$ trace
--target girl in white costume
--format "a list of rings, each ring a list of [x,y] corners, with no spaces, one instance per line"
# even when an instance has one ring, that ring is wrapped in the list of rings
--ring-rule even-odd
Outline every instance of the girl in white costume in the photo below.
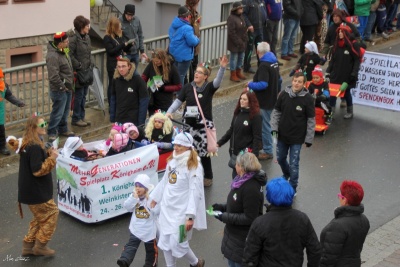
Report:
[[[199,230],[207,229],[206,220],[205,203],[203,181],[203,169],[197,154],[193,147],[193,137],[188,133],[181,132],[174,138],[174,150],[168,161],[165,173],[162,180],[158,184],[151,194],[152,206],[159,205],[161,209],[159,217],[159,229],[160,235],[158,243],[158,247],[163,250],[167,267],[175,267],[177,258],[183,258],[187,259],[191,266],[203,267],[205,262],[203,259],[198,259],[189,246],[189,240],[191,239],[193,227]],[[180,225],[186,229],[186,237],[184,241],[180,242]]]

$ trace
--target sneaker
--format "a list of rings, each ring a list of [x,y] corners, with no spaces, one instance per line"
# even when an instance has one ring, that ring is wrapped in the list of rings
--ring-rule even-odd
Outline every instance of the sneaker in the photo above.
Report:
[[[298,58],[298,55],[294,54],[288,54],[288,56],[294,58]]]
[[[291,57],[287,55],[283,55],[282,54],[281,59],[289,61],[291,60]]]
[[[71,131],[68,131],[64,132],[59,134],[59,135],[67,137],[74,137],[75,135],[75,133]]]
[[[91,121],[85,120],[87,119],[82,119],[83,123],[84,122],[89,126],[92,124]]]
[[[117,262],[118,266],[123,267],[129,267],[129,264],[125,261],[121,259],[118,259]]]
[[[210,187],[213,183],[213,179],[204,178],[203,181],[204,187]]]
[[[380,33],[382,34],[377,34],[380,36],[385,39],[389,39],[389,35],[384,32]]]
[[[261,160],[268,160],[273,158],[273,155],[268,153],[259,153],[258,159]]]
[[[333,116],[329,115],[326,120],[325,123],[326,125],[330,125],[332,122],[332,117]]]
[[[243,71],[246,73],[249,73],[253,74],[257,72],[252,68],[251,67],[248,69]]]
[[[75,122],[73,121],[72,120],[71,125],[75,126],[84,127],[88,126],[89,125],[85,122],[81,120]]]
[[[48,138],[48,142],[54,142],[57,138],[57,136],[55,135],[49,135]]]
[[[205,260],[203,259],[198,259],[198,263],[195,265],[190,265],[190,267],[204,267],[205,265]]]
[[[279,61],[278,60],[278,65],[281,66],[283,66],[283,63]]]
[[[5,147],[4,147],[0,149],[0,153],[7,156],[10,155],[10,151]]]

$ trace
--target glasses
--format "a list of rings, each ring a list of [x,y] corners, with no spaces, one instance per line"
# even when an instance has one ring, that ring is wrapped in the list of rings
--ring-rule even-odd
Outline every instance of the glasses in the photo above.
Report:
[[[343,199],[347,198],[340,193],[339,193],[337,194],[338,198]]]
[[[45,120],[43,123],[39,124],[36,125],[41,128],[45,128],[48,124]]]
[[[200,71],[195,70],[197,71],[193,72],[196,74],[200,74],[204,75],[206,74]]]

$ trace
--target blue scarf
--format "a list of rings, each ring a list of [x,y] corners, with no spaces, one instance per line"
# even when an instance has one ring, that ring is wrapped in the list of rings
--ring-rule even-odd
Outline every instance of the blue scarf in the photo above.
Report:
[[[255,172],[250,172],[243,174],[243,176],[237,175],[232,181],[231,185],[231,189],[236,189],[240,188],[243,184],[254,176]]]

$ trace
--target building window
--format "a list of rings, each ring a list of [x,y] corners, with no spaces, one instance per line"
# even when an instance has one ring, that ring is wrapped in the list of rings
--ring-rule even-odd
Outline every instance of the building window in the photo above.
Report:
[[[220,22],[222,22],[226,21],[229,15],[230,15],[230,11],[232,6],[232,3],[224,3],[226,4],[221,4],[221,15]]]

